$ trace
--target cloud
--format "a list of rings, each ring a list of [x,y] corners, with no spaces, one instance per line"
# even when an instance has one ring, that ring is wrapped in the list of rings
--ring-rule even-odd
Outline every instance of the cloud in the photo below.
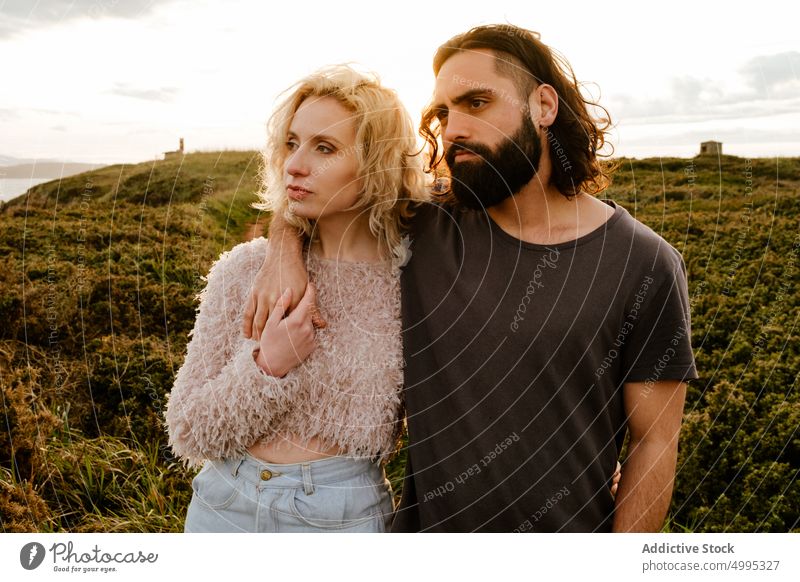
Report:
[[[787,84],[794,85],[800,82],[800,52],[792,51],[773,55],[759,56],[752,59],[741,68],[740,72],[754,91],[768,95],[770,91]]]
[[[162,6],[167,0],[157,2],[153,0],[41,0],[33,2],[29,0],[0,0],[0,39],[6,39],[20,33],[83,18],[99,19],[108,18],[137,19],[153,11],[156,6]]]
[[[788,129],[783,130],[763,129],[757,129],[742,127],[732,127],[730,128],[718,128],[712,131],[700,129],[689,129],[677,132],[661,138],[663,144],[690,144],[695,145],[707,140],[713,140],[723,142],[723,152],[726,145],[769,144],[796,143],[796,130]],[[625,146],[653,146],[652,135],[626,135]]]
[[[631,95],[615,95],[609,97],[608,104],[613,117],[628,123],[639,124],[688,122],[749,117],[763,117],[796,112],[800,106],[800,52],[786,52],[778,54],[758,56],[750,60],[739,69],[740,80],[733,89],[727,87],[719,78],[686,76],[675,77],[670,80],[667,97],[654,99],[641,99]]]
[[[693,124],[677,124],[662,132],[656,128],[641,126],[634,128],[620,129],[618,140],[613,142],[616,147],[614,153],[614,157],[692,157],[699,153],[701,142],[712,140],[722,142],[722,151],[726,154],[748,157],[770,157],[777,156],[794,157],[798,155],[796,129],[788,128],[759,128],[740,124],[736,121],[730,121],[722,124],[704,128]]]
[[[107,93],[121,96],[151,101],[164,102],[171,102],[173,98],[180,90],[175,87],[162,87],[154,89],[144,89],[133,87],[123,83],[115,83],[114,88]]]

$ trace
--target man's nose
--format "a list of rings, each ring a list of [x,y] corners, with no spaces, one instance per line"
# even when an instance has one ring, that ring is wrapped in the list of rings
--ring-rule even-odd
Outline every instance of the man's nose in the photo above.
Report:
[[[455,111],[451,111],[447,117],[446,122],[443,128],[442,138],[446,147],[452,143],[460,141],[467,141],[471,138],[470,121],[470,116],[460,112]]]

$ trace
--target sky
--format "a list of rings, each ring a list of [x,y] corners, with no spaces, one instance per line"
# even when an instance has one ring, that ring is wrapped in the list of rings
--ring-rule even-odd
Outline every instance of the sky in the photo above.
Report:
[[[178,146],[179,137],[184,137],[187,151],[262,148],[266,138],[265,124],[281,92],[303,76],[326,64],[349,62],[378,73],[385,85],[396,89],[415,121],[430,97],[434,80],[430,62],[437,47],[452,36],[480,24],[506,22],[540,32],[541,40],[565,56],[588,91],[608,109],[615,124],[610,140],[616,156],[695,156],[702,140],[723,141],[723,153],[749,157],[800,156],[800,40],[791,3],[763,1],[756,3],[673,2],[650,6],[640,2],[535,2],[484,1],[324,2],[308,0],[298,2],[163,0],[0,0],[0,56],[3,78],[0,88],[0,156],[98,163],[149,161]]]

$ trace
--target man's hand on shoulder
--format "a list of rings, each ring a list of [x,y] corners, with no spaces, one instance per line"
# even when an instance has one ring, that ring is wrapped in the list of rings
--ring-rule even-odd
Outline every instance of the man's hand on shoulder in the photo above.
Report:
[[[296,307],[304,296],[308,282],[308,276],[303,260],[301,235],[292,227],[288,226],[282,217],[275,216],[270,225],[270,233],[264,262],[255,277],[252,289],[245,308],[242,331],[245,337],[259,341],[270,314],[271,308],[276,305],[286,289],[291,289],[291,302],[286,311],[289,312]],[[316,306],[312,306],[313,319],[315,327],[324,327],[325,323],[319,315]]]

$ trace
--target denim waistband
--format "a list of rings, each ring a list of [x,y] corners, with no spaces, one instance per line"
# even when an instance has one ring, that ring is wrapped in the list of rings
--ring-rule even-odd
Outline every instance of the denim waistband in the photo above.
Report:
[[[379,463],[363,458],[354,458],[338,456],[305,462],[288,464],[271,463],[259,459],[246,452],[240,457],[234,457],[215,463],[221,463],[233,477],[240,477],[253,484],[263,487],[290,488],[304,488],[307,494],[312,493],[314,485],[326,485],[346,480],[367,472],[374,473],[373,478],[382,480],[381,467]]]

